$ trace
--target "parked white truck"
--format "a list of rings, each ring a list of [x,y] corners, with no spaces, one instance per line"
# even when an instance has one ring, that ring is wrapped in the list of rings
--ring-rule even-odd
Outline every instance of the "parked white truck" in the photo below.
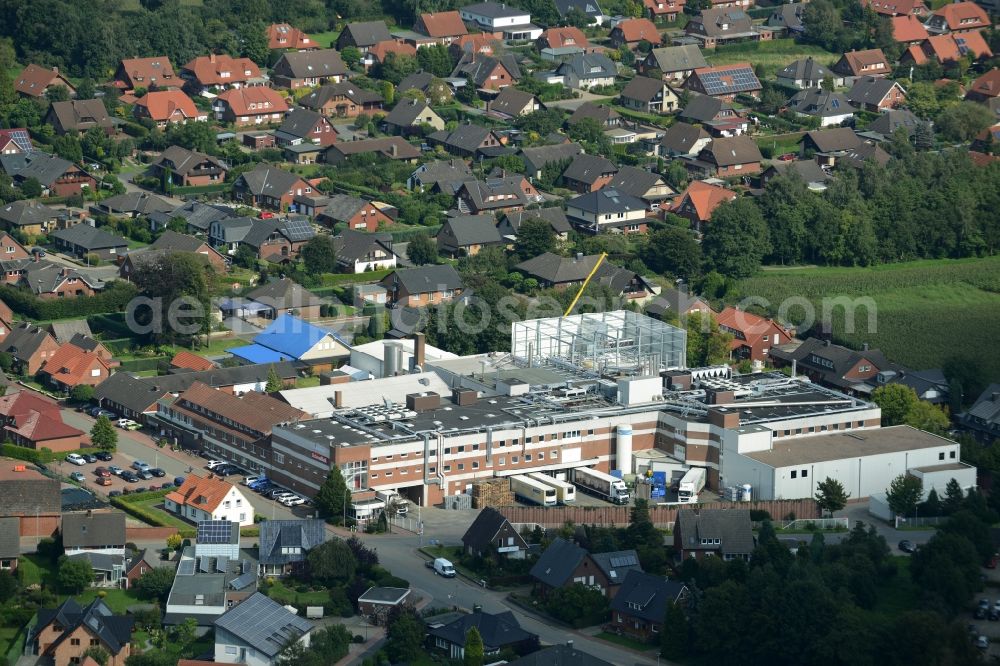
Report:
[[[452,563],[448,560],[444,558],[435,558],[437,559],[426,561],[426,567],[433,569],[436,574],[448,578],[456,576],[456,572]]]
[[[681,479],[678,486],[678,503],[697,503],[700,491],[705,487],[707,474],[705,468],[694,467],[688,470]]]
[[[404,498],[394,490],[377,490],[376,495],[377,499],[382,500],[387,508],[396,507],[396,515],[401,516],[407,515],[409,510],[409,501]]]
[[[580,467],[573,470],[573,483],[583,492],[597,496],[616,504],[627,504],[629,500],[629,492],[623,480],[600,471],[585,467]]]

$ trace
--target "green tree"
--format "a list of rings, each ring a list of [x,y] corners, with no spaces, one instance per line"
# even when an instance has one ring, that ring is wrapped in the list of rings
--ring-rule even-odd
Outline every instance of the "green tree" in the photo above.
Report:
[[[660,274],[668,274],[688,280],[699,273],[702,260],[701,247],[690,232],[676,227],[669,227],[649,233],[640,253],[640,257],[649,268]]]
[[[815,497],[817,504],[821,510],[827,512],[831,516],[837,511],[843,509],[846,504],[850,494],[846,492],[841,482],[828,476],[824,481],[817,484],[817,492]]]
[[[343,540],[330,540],[310,551],[307,556],[310,576],[317,580],[329,585],[344,583],[353,579],[358,564],[350,547]]]
[[[20,187],[21,193],[25,198],[32,199],[40,197],[43,192],[42,186],[38,179],[32,176],[23,181]]]
[[[70,395],[73,401],[81,403],[85,403],[90,402],[94,395],[94,387],[88,385],[80,384],[73,388]]]
[[[515,250],[519,259],[523,261],[539,256],[547,252],[554,252],[556,245],[556,236],[550,224],[545,220],[538,218],[523,219],[517,232],[517,239],[515,245]]]
[[[891,510],[897,515],[903,517],[911,515],[922,497],[923,491],[923,484],[921,479],[904,473],[892,480],[886,492],[887,496],[887,501]]]
[[[542,137],[556,131],[562,127],[565,117],[563,111],[557,108],[550,109],[541,110],[518,116],[514,121],[515,128],[516,127],[524,132],[533,132]]]
[[[283,388],[283,383],[274,366],[272,364],[268,372],[265,390],[266,393],[271,394],[278,392]]]
[[[387,618],[386,631],[386,653],[392,663],[410,662],[419,658],[422,654],[422,646],[425,634],[424,623],[412,606],[396,606],[390,611]]]
[[[191,337],[208,331],[212,319],[206,314],[211,310],[209,300],[216,275],[199,254],[186,252],[173,252],[158,257],[144,266],[144,270],[136,273],[132,279],[143,295],[153,299],[153,304],[147,309],[136,311],[136,320],[141,325],[150,326],[152,336],[158,340],[174,341],[179,337]]]
[[[689,367],[700,367],[727,362],[730,354],[730,344],[733,338],[731,334],[721,331],[717,321],[711,313],[706,314],[696,311],[688,315],[683,322],[687,333],[687,362]]]
[[[710,266],[726,277],[743,278],[750,277],[759,270],[763,257],[769,253],[771,248],[768,227],[757,204],[749,198],[739,198],[732,201],[722,203],[714,210],[703,239],[702,250]]]
[[[153,567],[141,576],[135,583],[136,591],[139,597],[143,599],[165,602],[172,586],[174,577],[172,569],[165,567]]]
[[[919,399],[913,389],[902,384],[893,383],[878,387],[872,393],[872,400],[881,408],[881,426],[891,426],[903,424]]]
[[[906,416],[905,421],[907,425],[939,435],[945,435],[950,427],[950,419],[942,408],[925,401],[918,399],[911,407]]]
[[[361,59],[361,53],[355,46],[347,46],[340,51],[341,58],[349,68],[353,68],[358,65]]]
[[[56,102],[68,101],[70,97],[68,88],[64,85],[54,85],[56,86],[51,86],[45,90],[45,96],[49,103]]]
[[[332,273],[336,271],[336,253],[331,235],[326,234],[319,234],[308,241],[302,249],[301,254],[307,272],[313,274]]]
[[[236,33],[240,44],[240,52],[242,56],[248,58],[259,65],[267,64],[270,51],[268,44],[267,29],[263,22],[254,22],[240,26]]]
[[[79,594],[94,582],[94,572],[89,561],[82,559],[69,559],[64,556],[60,558],[56,579],[58,587],[62,592],[72,595]]]
[[[948,515],[960,510],[964,502],[964,493],[962,488],[958,481],[953,478],[946,484],[945,491],[945,498],[943,502],[943,510]]]
[[[322,517],[338,521],[342,519],[349,494],[344,478],[338,466],[332,465],[327,478],[320,488],[315,498],[316,507]]]
[[[994,123],[995,117],[986,106],[978,103],[963,101],[945,108],[938,115],[935,124],[935,129],[944,140],[956,142],[969,142],[985,129]]]
[[[5,604],[18,593],[20,586],[16,577],[12,574],[5,571],[0,571],[0,604]]]
[[[435,241],[425,234],[416,234],[409,242],[406,250],[407,256],[412,263],[417,266],[436,263],[438,259],[438,250]]]
[[[680,605],[676,603],[670,603],[666,609],[660,637],[660,655],[669,660],[681,660],[688,656],[689,630],[688,620]]]
[[[258,252],[250,245],[246,243],[241,243],[238,247],[234,255],[232,260],[235,265],[249,269],[255,269],[258,265]]]
[[[84,662],[88,656],[101,666],[106,666],[111,655],[100,645],[88,647],[81,656]]]
[[[91,430],[91,441],[95,446],[105,450],[113,450],[117,447],[118,437],[117,432],[107,416],[101,415],[97,419]]]
[[[920,513],[926,516],[941,516],[943,509],[943,507],[938,495],[936,489],[932,488],[928,494],[927,500],[922,503],[920,509],[919,508]]]
[[[570,586],[551,591],[544,607],[547,611],[558,619],[577,627],[586,626],[603,622],[606,618],[608,607],[608,601],[600,591],[577,582]]]
[[[76,86],[76,95],[78,100],[85,100],[94,99],[96,95],[96,87],[92,78],[86,77]]]
[[[464,666],[483,666],[484,660],[484,647],[483,640],[477,627],[473,626],[466,632],[463,662]]]

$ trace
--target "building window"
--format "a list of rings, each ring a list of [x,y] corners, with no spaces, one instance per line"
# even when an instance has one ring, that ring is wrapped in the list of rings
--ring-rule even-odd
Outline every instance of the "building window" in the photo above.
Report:
[[[512,462],[512,464],[517,464],[519,461],[519,456],[512,456],[511,460]]]
[[[543,452],[538,452],[537,457],[538,455],[538,460],[541,461],[545,459],[545,453]]]
[[[71,645],[74,646],[79,646],[81,643],[80,639],[76,638],[71,638]]]
[[[949,458],[951,459],[955,459],[956,455],[955,451],[951,451],[949,454]]]
[[[273,453],[274,457],[274,460],[275,464],[283,464],[284,462],[284,454],[276,452]]]
[[[504,466],[506,464],[505,460],[506,461],[505,457],[499,457],[498,461],[498,465],[500,466]]]
[[[794,479],[797,478],[797,471],[793,471],[795,470],[791,471],[790,478]]]
[[[480,465],[478,461],[473,461],[472,464],[472,469],[479,469]]]
[[[802,471],[801,469],[801,477],[803,478],[807,478],[808,476],[808,471],[807,469],[803,469]]]
[[[459,471],[463,471],[464,469],[464,463],[458,463],[457,467]]]
[[[525,457],[525,462],[531,462],[532,460],[532,454],[526,454]]]
[[[450,472],[451,470],[451,466],[449,465],[444,465],[443,470],[445,472]]]
[[[939,455],[939,460],[943,460],[945,459],[945,455],[944,452],[940,452]]]

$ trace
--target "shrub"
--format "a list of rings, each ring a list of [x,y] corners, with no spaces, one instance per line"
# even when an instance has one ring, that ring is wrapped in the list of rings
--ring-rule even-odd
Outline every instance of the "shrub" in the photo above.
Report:
[[[772,519],[770,513],[766,510],[754,509],[750,509],[750,517],[751,521],[756,522],[768,521]]]
[[[359,635],[354,635],[352,641],[357,644],[361,644],[365,642],[365,638],[363,636]]]

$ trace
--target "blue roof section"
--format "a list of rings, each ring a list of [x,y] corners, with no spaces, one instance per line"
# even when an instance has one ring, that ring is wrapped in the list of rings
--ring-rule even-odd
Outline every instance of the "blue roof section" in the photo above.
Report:
[[[284,314],[279,317],[266,329],[253,339],[254,346],[259,345],[283,354],[296,361],[327,335],[331,335],[348,349],[350,345],[333,331],[315,326],[299,318]]]
[[[247,346],[232,348],[228,350],[232,355],[247,361],[253,364],[271,363],[285,361],[294,360],[287,355],[257,344],[252,344]]]

